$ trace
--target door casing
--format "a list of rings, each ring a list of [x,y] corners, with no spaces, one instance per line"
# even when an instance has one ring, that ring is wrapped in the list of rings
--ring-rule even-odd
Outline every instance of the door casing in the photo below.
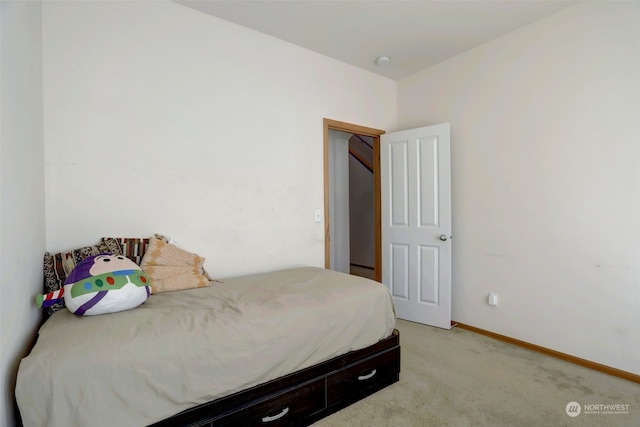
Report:
[[[385,134],[384,130],[377,129],[325,118],[323,120],[323,132],[324,140],[323,144],[324,172],[324,212],[325,234],[325,268],[330,269],[330,223],[329,219],[330,213],[329,206],[330,202],[329,177],[329,132],[331,129],[340,131],[372,137],[374,150],[373,154],[374,202],[374,239],[375,245],[374,258],[375,280],[381,283],[382,277],[381,223],[380,151],[380,135]]]

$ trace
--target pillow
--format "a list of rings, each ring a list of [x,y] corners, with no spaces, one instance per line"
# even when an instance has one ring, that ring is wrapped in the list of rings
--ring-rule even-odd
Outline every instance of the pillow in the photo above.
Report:
[[[66,307],[73,313],[80,316],[97,315],[122,311],[132,309],[143,303],[150,296],[149,280],[139,266],[123,255],[100,254],[95,256],[89,256],[82,260],[67,277],[64,287],[64,298]]]
[[[141,267],[150,279],[152,292],[157,293],[197,288],[210,286],[209,280],[206,276],[203,268],[204,258],[192,253],[186,251],[162,240],[152,237],[150,240],[149,245],[141,263]]]
[[[44,256],[44,293],[46,294],[62,290],[67,277],[72,271],[78,263],[88,256],[97,255],[103,253],[110,253],[114,255],[122,255],[121,249],[118,243],[115,239],[107,239],[94,246],[89,246],[76,249],[70,251],[53,254],[46,252]],[[45,314],[47,316],[65,307],[63,299],[59,301],[47,307]]]
[[[121,248],[122,254],[133,261],[138,265],[140,264],[149,244],[149,238],[129,238],[119,237],[113,238],[103,237],[101,241],[112,240],[116,240]]]

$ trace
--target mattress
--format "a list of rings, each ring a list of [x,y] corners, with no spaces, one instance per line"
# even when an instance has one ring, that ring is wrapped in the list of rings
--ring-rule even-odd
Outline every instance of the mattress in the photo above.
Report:
[[[186,409],[277,378],[348,352],[367,347],[390,335],[396,321],[393,300],[386,286],[370,280],[319,268],[305,267],[226,279],[222,283],[214,282],[211,287],[152,295],[145,303],[133,310],[91,317],[78,317],[65,310],[57,312],[40,328],[38,340],[30,354],[21,361],[17,376],[16,397],[24,425],[29,426],[144,426],[161,420]]]

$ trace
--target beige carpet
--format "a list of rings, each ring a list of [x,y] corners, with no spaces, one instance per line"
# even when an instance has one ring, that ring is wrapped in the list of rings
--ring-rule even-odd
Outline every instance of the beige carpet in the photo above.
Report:
[[[640,384],[614,377],[471,332],[455,328],[449,331],[399,320],[396,327],[400,332],[402,352],[402,370],[399,382],[353,405],[314,424],[315,427],[439,426],[544,427],[576,426],[583,427],[623,426],[640,427]],[[581,413],[574,417],[567,416],[566,407],[571,402],[578,402]],[[622,414],[610,413],[602,405],[617,405]]]

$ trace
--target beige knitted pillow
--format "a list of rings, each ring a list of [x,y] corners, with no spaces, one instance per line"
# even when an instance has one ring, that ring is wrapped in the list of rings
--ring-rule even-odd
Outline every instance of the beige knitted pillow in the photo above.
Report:
[[[204,272],[203,265],[205,258],[186,251],[162,240],[152,237],[140,265],[142,269],[151,280],[151,284],[152,293],[157,293],[205,287],[210,285],[209,281]]]

